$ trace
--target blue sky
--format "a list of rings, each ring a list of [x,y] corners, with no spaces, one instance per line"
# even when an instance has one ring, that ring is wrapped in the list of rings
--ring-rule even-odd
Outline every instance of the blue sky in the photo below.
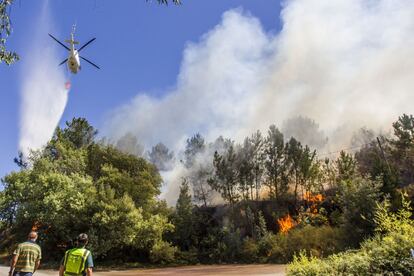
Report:
[[[74,117],[86,117],[97,129],[101,128],[109,111],[129,101],[140,91],[145,91],[157,97],[162,97],[163,92],[176,85],[176,79],[180,69],[183,51],[188,42],[197,42],[201,36],[219,24],[223,13],[229,9],[240,8],[258,18],[266,31],[276,33],[280,28],[280,3],[276,0],[219,0],[215,1],[197,0],[184,0],[181,6],[159,6],[154,1],[148,3],[144,0],[107,1],[103,0],[54,0],[47,3],[50,15],[50,32],[63,41],[69,36],[72,24],[77,23],[76,39],[82,43],[93,37],[97,37],[96,41],[83,51],[83,55],[101,66],[101,71],[85,64],[79,74],[71,78],[72,88],[60,125]],[[0,177],[17,168],[12,161],[17,154],[19,134],[20,106],[20,93],[25,63],[19,62],[9,67],[0,63],[0,121],[3,130],[0,141]],[[11,12],[14,32],[8,41],[8,48],[18,51],[22,60],[33,54],[30,46],[40,11],[46,1],[34,1],[16,0]],[[50,39],[45,31],[43,39],[54,46],[63,60],[67,55],[64,49]]]
[[[239,142],[257,130],[265,134],[269,125],[274,124],[286,133],[284,124],[299,115],[315,120],[328,140],[324,147],[318,149],[320,153],[336,151],[350,147],[354,135],[359,128],[366,127],[377,133],[389,131],[393,122],[403,113],[412,114],[414,83],[414,45],[414,2],[403,0],[388,1],[340,0],[336,1],[316,0],[279,1],[273,0],[183,0],[183,6],[161,6],[141,0],[106,1],[102,0],[62,0],[36,1],[16,0],[12,10],[14,32],[8,42],[9,47],[19,52],[22,60],[12,66],[0,65],[0,122],[3,130],[0,142],[0,177],[16,168],[12,161],[20,146],[35,145],[49,137],[62,112],[61,124],[74,117],[85,117],[107,137],[114,141],[128,133],[134,134],[147,150],[156,143],[163,142],[177,154],[181,152],[187,138],[199,131],[209,142],[221,135]],[[98,39],[81,53],[102,67],[100,71],[84,63],[81,73],[71,77],[72,87],[68,99],[62,88],[65,82],[64,67],[58,68],[57,64],[67,56],[66,51],[47,36],[48,31],[63,41],[69,36],[73,23],[77,23],[76,39],[83,43],[94,37]],[[164,193],[175,199],[179,181],[188,173],[177,163],[173,170],[162,177],[167,185]],[[301,142],[308,145],[312,135],[301,135],[309,140]],[[24,135],[19,135],[21,121],[25,122],[22,128]],[[298,126],[297,132],[307,132]]]

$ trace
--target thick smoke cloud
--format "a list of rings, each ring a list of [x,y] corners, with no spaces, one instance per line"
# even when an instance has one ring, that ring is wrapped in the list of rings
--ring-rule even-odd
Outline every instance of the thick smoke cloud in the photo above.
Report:
[[[239,141],[257,129],[264,130],[272,123],[280,127],[289,117],[304,116],[313,119],[328,138],[327,151],[348,146],[355,130],[363,126],[375,129],[389,128],[401,113],[412,113],[412,103],[414,99],[414,35],[414,2],[402,0],[391,1],[387,0],[368,1],[356,0],[295,0],[285,2],[280,16],[283,24],[282,30],[276,35],[266,32],[260,24],[259,20],[241,10],[232,10],[223,14],[222,22],[203,36],[198,42],[191,43],[186,47],[176,88],[166,92],[163,98],[155,98],[142,92],[129,103],[115,110],[111,115],[106,132],[108,136],[115,140],[129,132],[137,136],[147,147],[162,142],[177,152],[183,147],[186,138],[197,132],[202,133],[209,142],[222,135]]]
[[[236,131],[244,129],[249,118],[255,110],[252,99],[256,97],[258,88],[265,70],[263,66],[267,57],[266,52],[270,42],[257,19],[242,15],[240,11],[231,11],[223,14],[223,21],[214,29],[203,36],[199,42],[190,44],[186,47],[180,73],[177,80],[177,89],[166,93],[166,96],[160,99],[141,93],[129,103],[114,111],[109,122],[109,127],[106,131],[111,138],[117,140],[126,133],[130,132],[137,136],[145,145],[154,145],[160,141],[174,149],[183,145],[186,138],[197,132],[207,135],[207,140],[213,140],[221,134],[225,136],[234,136]]]
[[[20,111],[21,115],[20,124],[20,134],[19,149],[23,154],[24,157],[28,157],[30,150],[37,150],[44,146],[52,136],[55,129],[58,124],[66,105],[68,92],[65,89],[65,77],[63,71],[56,66],[60,62],[55,52],[56,46],[44,35],[51,31],[47,28],[51,26],[47,0],[45,1],[39,16],[37,24],[33,24],[36,29],[34,37],[30,38],[30,48],[26,49],[25,58],[21,61],[24,65],[22,74],[21,103]]]
[[[274,42],[276,49],[265,90],[261,90],[261,100],[256,115],[251,122],[267,122],[267,118],[293,117],[299,114],[311,117],[333,136],[347,141],[355,128],[366,125],[372,128],[388,127],[402,112],[413,112],[410,103],[413,99],[414,79],[411,77],[414,71],[414,60],[409,58],[414,52],[414,40],[412,34],[414,26],[414,3],[409,1],[367,1],[344,0],[340,1],[290,1],[282,11],[283,29]],[[330,142],[336,141],[337,146],[343,144],[331,137]]]

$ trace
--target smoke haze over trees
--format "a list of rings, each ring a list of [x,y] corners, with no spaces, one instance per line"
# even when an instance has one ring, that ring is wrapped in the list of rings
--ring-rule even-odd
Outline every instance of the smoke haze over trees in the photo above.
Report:
[[[43,150],[31,153],[30,166],[21,161],[21,171],[11,173],[2,179],[3,189],[0,193],[0,231],[5,238],[1,242],[2,247],[12,249],[15,242],[26,235],[29,228],[40,232],[42,246],[47,249],[45,259],[52,260],[63,253],[63,249],[71,246],[70,240],[80,232],[89,232],[91,239],[91,246],[98,262],[114,261],[121,255],[124,261],[164,264],[178,262],[182,263],[253,262],[287,262],[292,260],[294,255],[303,252],[324,256],[349,248],[358,248],[360,242],[376,234],[378,202],[388,198],[396,210],[404,203],[398,190],[412,191],[414,155],[410,153],[414,147],[414,117],[403,113],[393,125],[394,135],[387,137],[379,137],[380,143],[374,139],[360,147],[355,154],[342,151],[338,157],[320,159],[317,151],[293,138],[286,139],[276,126],[271,125],[265,135],[258,131],[247,137],[240,143],[219,136],[214,142],[207,142],[200,133],[188,138],[182,160],[176,161],[183,167],[175,208],[168,207],[165,201],[159,199],[162,186],[162,178],[156,166],[145,159],[119,150],[114,146],[96,140],[97,130],[82,118],[75,118],[62,129],[58,127],[52,139]],[[175,156],[162,144],[157,144],[146,157],[156,163],[162,160],[171,161]],[[109,254],[115,250],[122,255]]]
[[[186,160],[179,154],[185,151],[185,141],[197,133],[201,134],[206,142],[212,142],[220,135],[241,144],[244,138],[259,130],[264,134],[270,125],[275,124],[288,140],[292,136],[302,144],[323,153],[327,153],[353,147],[352,140],[354,133],[364,127],[377,133],[387,133],[394,119],[402,113],[410,113],[414,86],[413,78],[414,70],[413,60],[405,58],[412,55],[414,40],[411,34],[413,3],[405,1],[377,1],[369,5],[357,0],[335,2],[298,0],[285,3],[280,14],[275,13],[275,21],[279,16],[282,24],[280,32],[266,31],[257,18],[241,9],[230,10],[223,14],[221,22],[201,36],[198,41],[189,42],[183,52],[183,57],[176,83],[164,91],[161,96],[152,97],[150,92],[140,91],[135,98],[109,113],[101,134],[115,141],[127,133],[132,133],[148,151],[160,141],[177,155],[177,161]],[[185,168],[179,164],[174,166],[178,169],[165,174],[164,179],[168,186],[163,192],[166,198],[176,198]],[[357,147],[362,144],[354,141]]]
[[[414,41],[411,34],[413,4],[408,1],[376,1],[370,4],[355,0],[338,2],[298,0],[285,3],[279,16],[275,11],[275,22],[280,15],[282,28],[277,34],[264,30],[257,18],[241,9],[231,10],[223,14],[222,21],[195,41],[188,43],[184,50],[179,74],[173,88],[165,90],[162,97],[154,97],[143,90],[129,102],[111,112],[102,133],[115,141],[130,131],[148,148],[161,141],[176,153],[183,150],[183,142],[194,133],[201,133],[208,142],[221,135],[239,142],[258,129],[264,134],[269,125],[276,124],[286,136],[294,135],[301,143],[317,149],[323,144],[328,151],[347,148],[354,132],[364,126],[377,131],[389,129],[393,120],[402,113],[409,113],[411,109],[413,82],[414,62],[406,57],[412,55]],[[304,118],[303,122],[308,122],[309,130],[299,137],[298,130],[306,131],[291,125],[286,129],[284,123],[293,118]],[[320,127],[312,126],[312,120]],[[304,137],[312,140],[303,142]]]
[[[236,262],[285,263],[294,260],[291,274],[303,275],[303,268],[339,274],[341,267],[356,275],[383,272],[407,274],[414,270],[414,263],[407,250],[414,247],[414,228],[410,206],[414,197],[414,117],[408,113],[412,110],[414,79],[413,45],[414,3],[402,0],[365,2],[356,0],[330,1],[288,1],[281,11],[282,29],[278,34],[264,30],[258,19],[239,8],[223,14],[222,21],[197,41],[187,43],[177,83],[160,96],[154,97],[144,92],[111,113],[102,131],[104,139],[99,142],[96,129],[84,118],[75,118],[63,127],[52,131],[63,109],[57,109],[51,117],[41,112],[34,118],[30,112],[23,116],[24,135],[20,146],[27,150],[15,160],[20,169],[3,177],[0,198],[0,247],[12,252],[14,247],[31,229],[39,231],[46,260],[57,261],[79,232],[88,232],[91,238],[91,247],[98,262],[120,262],[166,264],[229,263]],[[30,136],[35,120],[46,124],[47,131],[41,138]],[[316,259],[349,249],[355,250],[330,257],[325,263]],[[42,81],[45,71],[34,75],[32,81]],[[28,98],[24,102],[29,108],[39,107]],[[49,90],[53,82],[44,82],[45,90]],[[67,98],[62,97],[60,102],[63,107]],[[53,131],[53,138],[43,145]]]

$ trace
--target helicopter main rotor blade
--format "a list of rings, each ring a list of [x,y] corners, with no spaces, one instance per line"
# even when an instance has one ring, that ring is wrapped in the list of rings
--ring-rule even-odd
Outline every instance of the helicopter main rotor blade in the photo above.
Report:
[[[49,35],[49,36],[62,46],[69,51],[70,51],[70,49],[56,38],[54,36],[50,34]]]
[[[90,64],[98,69],[100,69],[100,67],[95,64],[87,59],[81,56],[79,57],[84,60]]]
[[[59,65],[59,66],[67,62],[68,60],[68,58],[66,58],[66,59],[62,61]]]
[[[92,39],[79,48],[78,51],[79,52],[88,45],[93,42],[96,38],[94,38]]]

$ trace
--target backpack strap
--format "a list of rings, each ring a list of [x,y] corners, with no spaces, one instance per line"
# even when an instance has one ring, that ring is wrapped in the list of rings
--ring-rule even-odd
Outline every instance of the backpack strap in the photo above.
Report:
[[[90,251],[86,249],[85,250],[82,256],[82,261],[80,269],[80,272],[83,272],[85,269],[86,261],[89,255],[90,255]]]

